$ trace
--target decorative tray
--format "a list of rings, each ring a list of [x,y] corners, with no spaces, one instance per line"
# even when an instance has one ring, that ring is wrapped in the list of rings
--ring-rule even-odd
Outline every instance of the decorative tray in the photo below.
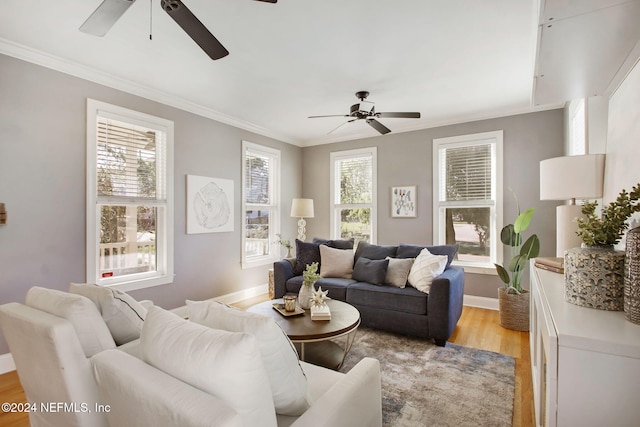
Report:
[[[286,317],[294,316],[304,314],[306,310],[304,310],[298,306],[296,306],[294,311],[292,312],[287,312],[284,307],[284,303],[273,303],[273,308],[281,314]]]

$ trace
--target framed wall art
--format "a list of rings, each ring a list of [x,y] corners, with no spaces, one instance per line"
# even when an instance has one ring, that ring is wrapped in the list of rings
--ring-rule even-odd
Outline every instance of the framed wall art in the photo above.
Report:
[[[230,180],[192,175],[187,175],[186,183],[187,187],[186,226],[187,234],[211,233],[216,232],[228,232],[234,230],[234,182]]]
[[[400,186],[400,187],[391,187],[391,218],[411,218],[416,217],[417,199],[416,186]]]

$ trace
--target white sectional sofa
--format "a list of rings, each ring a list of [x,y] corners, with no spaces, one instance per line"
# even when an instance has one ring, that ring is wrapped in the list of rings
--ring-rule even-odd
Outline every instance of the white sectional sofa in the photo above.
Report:
[[[142,337],[118,346],[112,337],[123,337],[122,331],[113,330],[124,327],[121,320],[114,322],[114,310],[100,305],[103,299],[34,287],[28,294],[25,304],[10,303],[0,306],[0,326],[7,341],[28,400],[39,408],[29,414],[31,426],[187,426],[247,426],[247,419],[234,401],[226,396],[223,386],[220,396],[207,390],[210,383],[216,383],[214,368],[219,362],[220,347],[207,340],[216,334],[229,342],[242,341],[252,352],[257,338],[248,333],[222,331],[202,326],[155,307],[151,308],[148,315],[156,320],[143,322]],[[296,360],[306,382],[308,404],[299,415],[277,413],[277,403],[268,385],[275,381],[259,371],[269,365],[256,360],[261,357],[245,351],[242,356],[253,360],[255,371],[227,370],[226,374],[235,374],[252,387],[239,388],[233,384],[237,377],[221,377],[238,396],[251,396],[262,405],[260,410],[268,413],[261,425],[296,426],[382,426],[379,362],[374,359],[364,359],[346,374],[333,371]],[[59,403],[64,405],[60,411],[42,411],[40,404]],[[125,327],[135,329],[136,314],[125,322]],[[102,319],[106,312],[109,317],[109,325]],[[199,337],[186,343],[185,336]],[[180,331],[171,337],[170,330]],[[194,368],[187,374],[185,367]]]

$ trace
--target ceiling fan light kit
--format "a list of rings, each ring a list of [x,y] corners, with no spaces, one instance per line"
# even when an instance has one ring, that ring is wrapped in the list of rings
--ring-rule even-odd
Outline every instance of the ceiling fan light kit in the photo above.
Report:
[[[179,0],[161,0],[161,7],[200,47],[211,59],[216,60],[227,56],[229,52],[212,34],[198,18]],[[136,0],[104,0],[79,28],[83,32],[100,37],[104,36]],[[255,0],[267,3],[277,3],[277,0]]]
[[[331,130],[328,134],[333,133],[348,123],[364,119],[368,125],[372,127],[381,134],[386,134],[392,131],[376,119],[381,117],[386,118],[421,118],[420,112],[376,112],[374,103],[365,99],[369,96],[369,91],[359,91],[354,95],[362,102],[354,104],[350,107],[350,113],[345,115],[332,115],[310,116],[308,118],[342,117],[350,117],[351,119],[335,128]]]

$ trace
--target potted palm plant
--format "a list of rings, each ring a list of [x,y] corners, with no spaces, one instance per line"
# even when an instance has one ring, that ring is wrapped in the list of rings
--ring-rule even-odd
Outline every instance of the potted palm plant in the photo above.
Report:
[[[531,208],[521,212],[518,205],[518,215],[514,223],[506,226],[501,230],[501,241],[509,250],[511,257],[509,263],[504,265],[495,264],[498,275],[505,285],[498,289],[499,298],[500,324],[506,328],[519,331],[529,331],[529,292],[522,288],[522,278],[530,259],[539,256],[540,243],[536,234],[532,234],[524,243],[522,234],[529,226],[535,209]]]
[[[591,308],[615,311],[624,310],[624,267],[625,251],[615,251],[614,245],[619,242],[628,226],[627,220],[635,212],[640,212],[640,182],[628,193],[623,189],[615,200],[602,209],[600,216],[596,215],[597,202],[585,202],[581,211],[586,217],[577,219],[579,231],[577,233],[583,242],[582,248],[569,249],[565,254],[565,300],[573,304]]]

